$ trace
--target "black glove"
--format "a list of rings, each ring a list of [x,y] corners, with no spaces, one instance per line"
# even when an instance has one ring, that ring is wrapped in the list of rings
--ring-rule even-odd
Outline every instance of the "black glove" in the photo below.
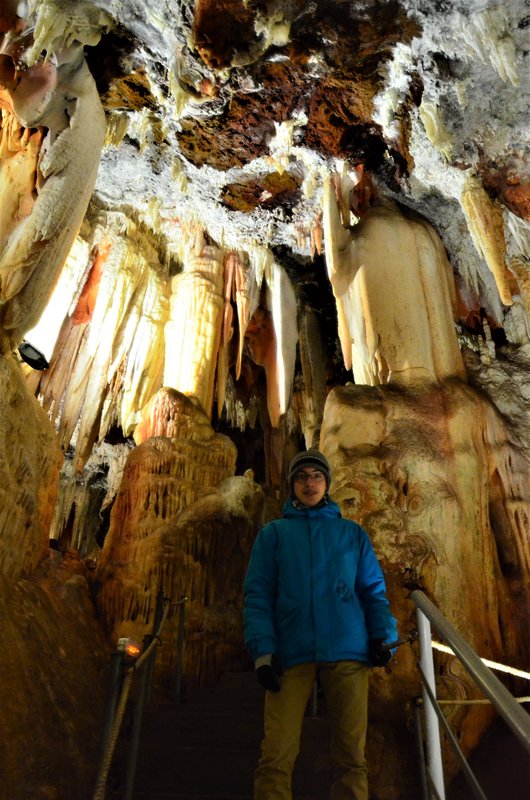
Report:
[[[262,665],[256,669],[256,674],[258,681],[262,687],[269,691],[275,692],[279,692],[281,688],[279,679],[283,673],[281,666],[276,656],[272,656],[271,664],[266,664]]]
[[[373,667],[385,667],[390,661],[392,657],[392,652],[384,646],[384,639],[378,638],[370,639],[369,644],[369,653],[370,665]]]

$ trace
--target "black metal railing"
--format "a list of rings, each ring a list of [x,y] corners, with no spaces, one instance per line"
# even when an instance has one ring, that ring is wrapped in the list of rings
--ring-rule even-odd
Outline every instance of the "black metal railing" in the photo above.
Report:
[[[129,647],[129,640],[120,639],[111,660],[109,694],[102,736],[99,765],[93,800],[105,800],[109,773],[127,706],[129,696],[135,677],[139,676],[139,684],[135,702],[122,799],[131,800],[133,792],[144,711],[147,704],[153,679],[157,649],[161,642],[161,634],[171,610],[178,608],[179,615],[177,648],[178,660],[175,681],[175,698],[179,703],[181,686],[185,621],[185,605],[188,598],[184,597],[172,602],[158,592],[152,633],[145,636],[140,650],[135,655],[131,654]]]

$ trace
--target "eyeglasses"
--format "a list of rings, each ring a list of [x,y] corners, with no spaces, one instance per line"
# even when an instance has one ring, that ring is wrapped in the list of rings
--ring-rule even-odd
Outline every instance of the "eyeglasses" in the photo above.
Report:
[[[300,483],[306,483],[307,481],[311,481],[320,482],[325,480],[326,478],[325,474],[321,471],[315,470],[317,471],[310,472],[300,471],[295,473],[294,477],[294,481]]]

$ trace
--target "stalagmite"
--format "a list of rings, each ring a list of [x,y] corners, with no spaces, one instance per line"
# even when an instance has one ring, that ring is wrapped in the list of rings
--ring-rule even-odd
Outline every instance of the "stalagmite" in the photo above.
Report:
[[[324,210],[326,261],[337,305],[340,337],[346,368],[351,364],[356,382],[374,384],[390,382],[408,385],[420,381],[436,381],[451,376],[465,377],[452,316],[454,287],[451,270],[442,243],[430,225],[423,220],[406,218],[396,210],[382,206],[369,209],[351,233],[343,228],[338,217],[336,201],[328,181]]]
[[[133,634],[141,637],[152,617],[158,591],[162,589],[167,597],[176,600],[182,595],[188,595],[186,669],[193,680],[211,678],[231,653],[242,648],[240,610],[241,585],[249,549],[261,515],[262,493],[250,477],[233,478],[237,449],[227,437],[214,433],[206,414],[197,401],[169,388],[163,388],[149,403],[135,432],[137,447],[130,453],[111,518],[111,523],[98,568],[101,585],[98,602],[115,636]],[[169,647],[163,669],[167,680],[174,672],[175,647]],[[177,633],[176,624],[164,633],[174,644]],[[207,626],[210,636],[204,640],[202,632]]]
[[[171,287],[170,310],[170,319],[165,328],[165,353],[164,384],[197,399],[209,416],[212,412],[214,395],[215,370],[223,323],[224,294],[223,287],[224,272],[223,268],[224,254],[220,248],[205,244],[202,232],[198,231],[195,236],[190,238],[190,245],[185,257],[183,272],[173,278]]]
[[[472,239],[478,254],[483,257],[494,277],[501,300],[505,305],[509,306],[513,304],[512,296],[508,283],[505,264],[506,254],[502,211],[499,205],[492,200],[484,189],[479,179],[473,176],[467,177],[461,196],[461,203]]]
[[[332,493],[345,515],[365,525],[386,573],[392,607],[399,618],[402,635],[415,626],[414,608],[409,598],[410,588],[423,588],[480,656],[516,666],[527,664],[530,654],[526,632],[530,623],[528,588],[529,563],[526,552],[529,532],[528,506],[529,466],[511,442],[501,418],[490,403],[462,382],[451,379],[434,388],[403,391],[389,386],[373,388],[352,385],[333,389],[326,403],[320,443],[333,467]],[[405,647],[394,656],[391,685],[379,678],[373,712],[377,716],[377,703],[390,701],[387,693],[415,696],[413,652]],[[464,699],[475,696],[476,689],[455,658],[436,656],[437,692],[444,699]],[[474,746],[490,717],[475,706],[455,710],[450,720],[465,751]],[[383,735],[396,758],[407,758],[400,746],[401,732],[389,724]],[[369,751],[378,744],[372,740]]]

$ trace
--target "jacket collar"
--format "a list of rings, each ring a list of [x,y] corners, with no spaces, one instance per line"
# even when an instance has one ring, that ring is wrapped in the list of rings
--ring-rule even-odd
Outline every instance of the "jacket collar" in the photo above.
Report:
[[[303,505],[294,498],[290,497],[286,500],[283,509],[283,513],[284,517],[293,518],[311,516],[309,517],[330,518],[336,518],[341,516],[339,506],[326,494],[322,501],[316,506],[311,508]]]

